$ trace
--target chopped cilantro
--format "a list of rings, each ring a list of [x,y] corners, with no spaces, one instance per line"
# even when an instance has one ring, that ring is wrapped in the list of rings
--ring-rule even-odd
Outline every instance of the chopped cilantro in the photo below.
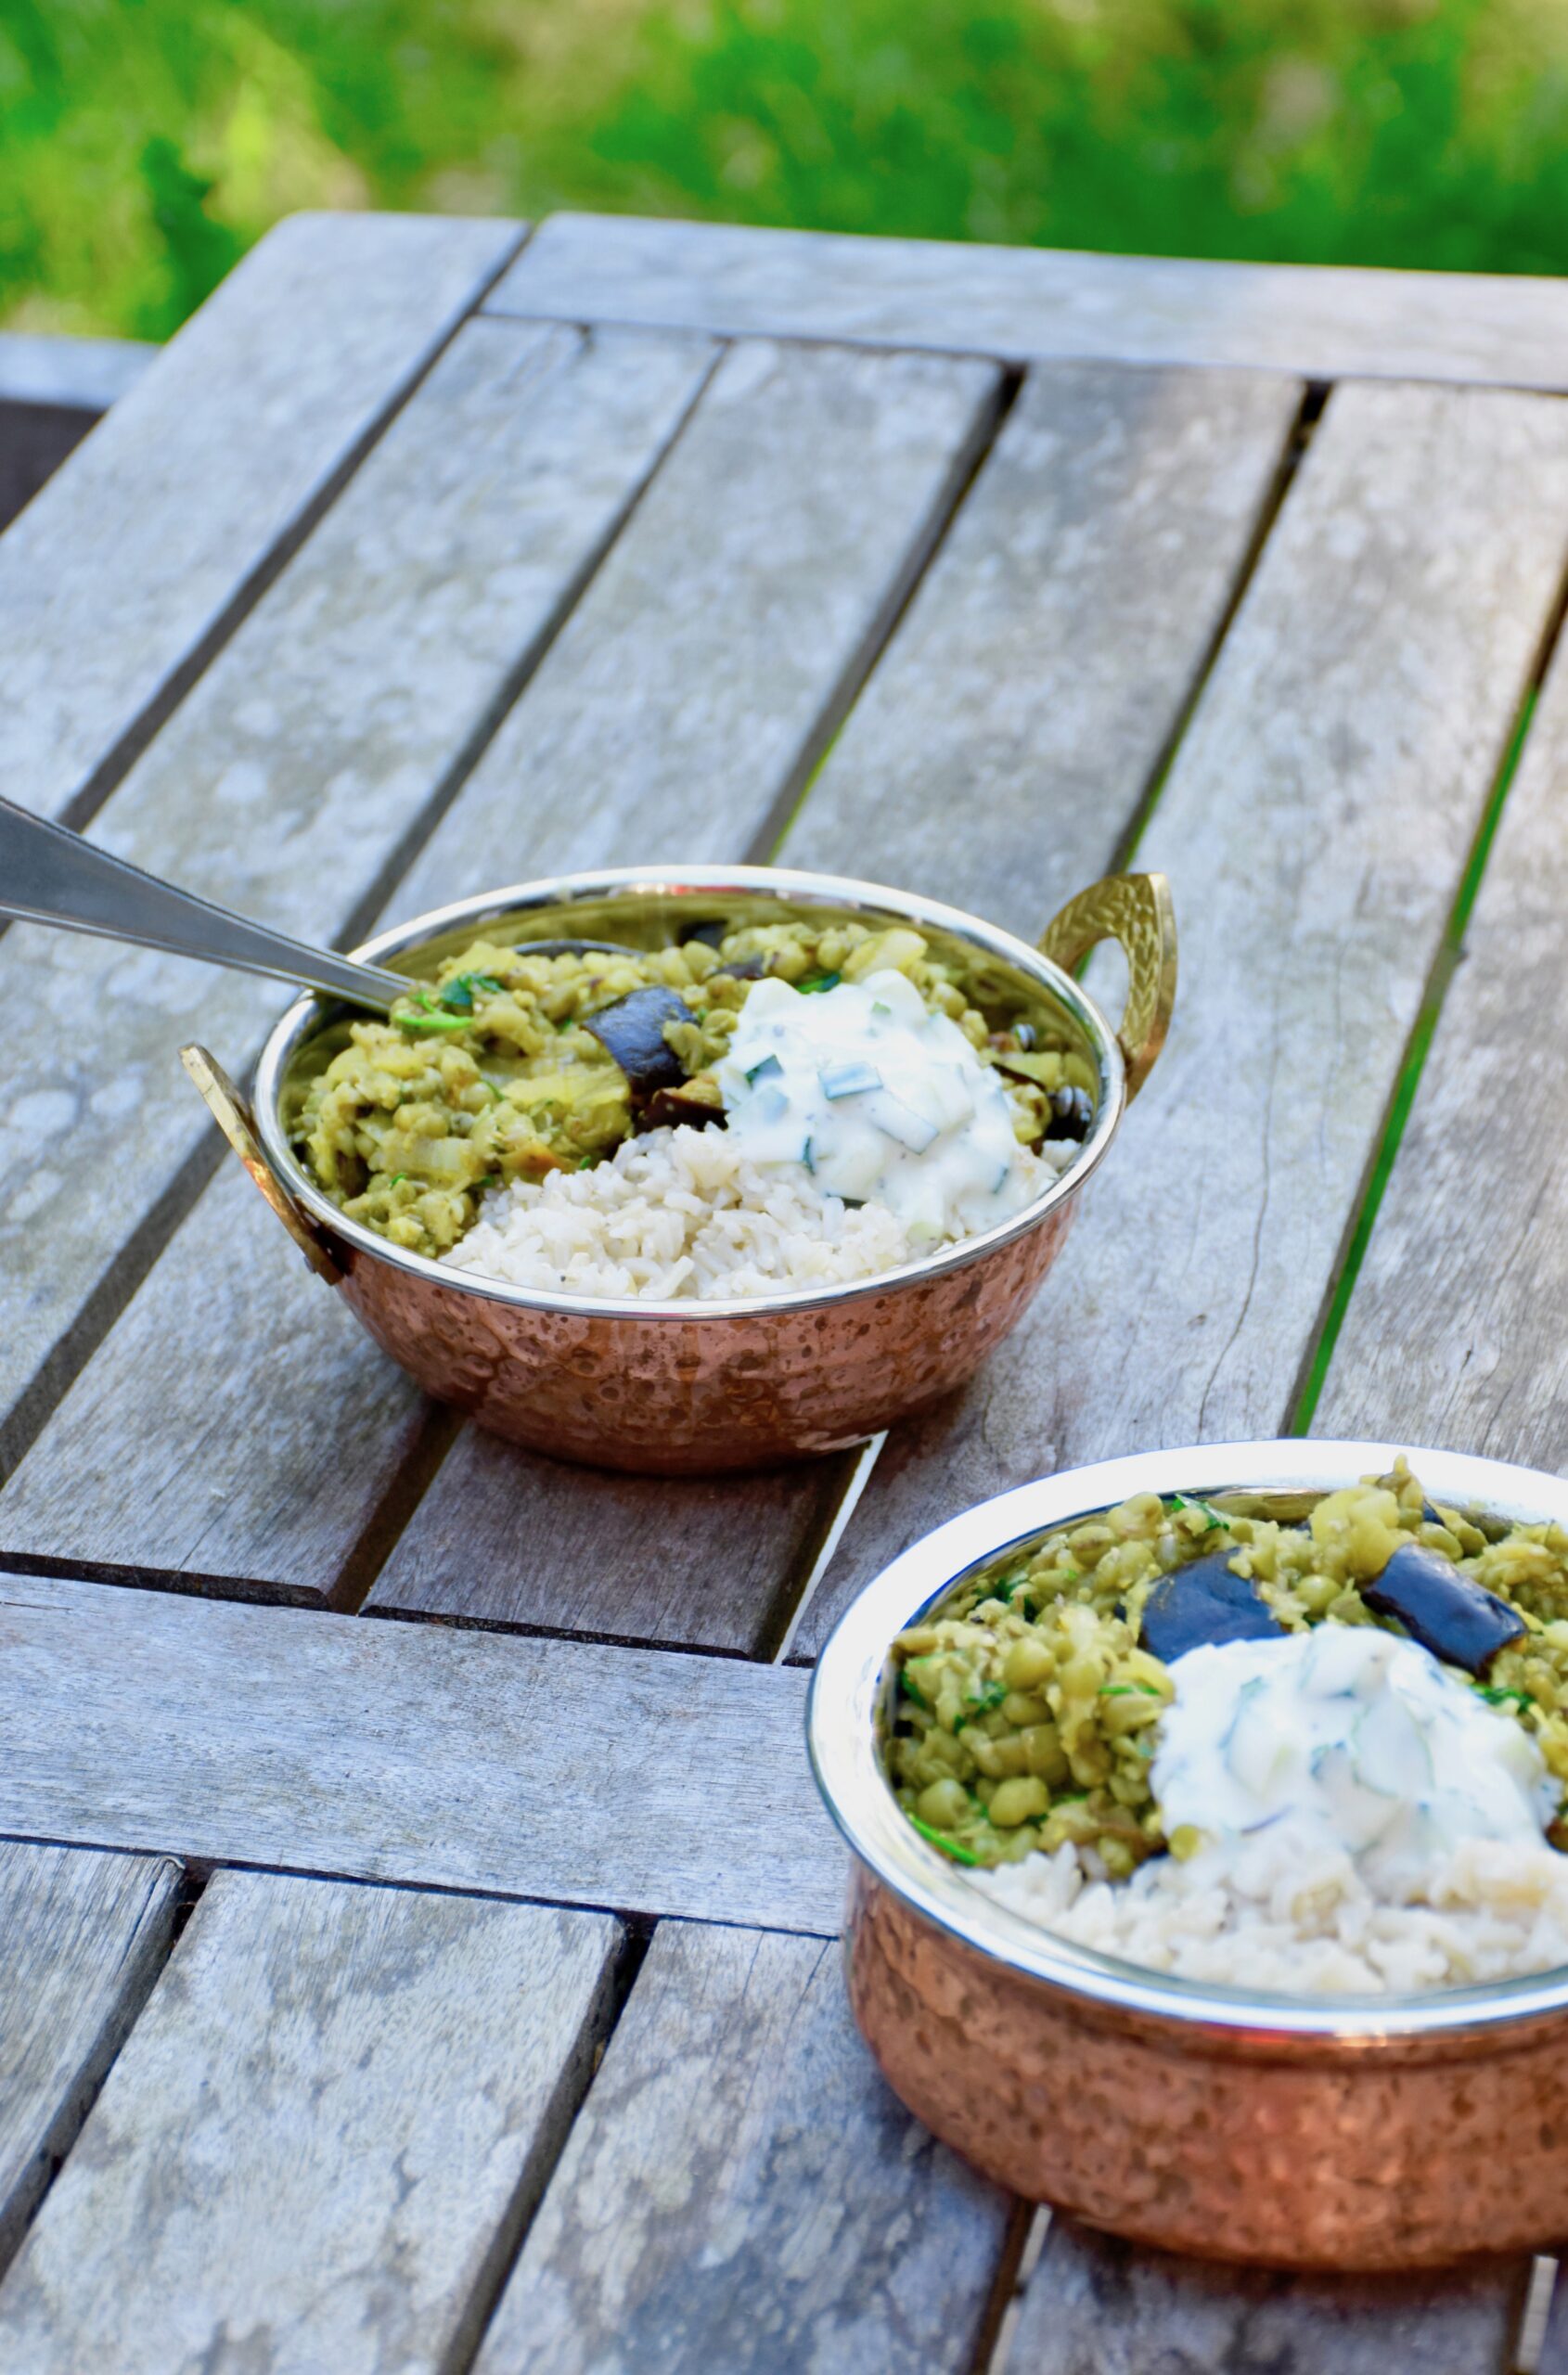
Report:
[[[917,1816],[909,1814],[907,1818],[919,1835],[953,1860],[967,1866],[977,1867],[983,1862],[979,1855],[926,1824]]]
[[[472,1013],[475,990],[492,993],[500,992],[505,986],[493,976],[482,973],[459,974],[443,986],[436,993],[439,1005],[448,1012],[467,1016]]]
[[[826,992],[839,985],[842,978],[841,971],[833,970],[808,976],[795,985],[802,994],[816,994]]]
[[[1476,1695],[1492,1705],[1502,1705],[1511,1701],[1525,1710],[1536,1703],[1530,1694],[1517,1688],[1490,1686],[1484,1687],[1477,1685]]]
[[[900,1670],[900,1687],[903,1694],[926,1712],[931,1712],[928,1702],[913,1680],[906,1667]]]
[[[1211,1505],[1201,1499],[1188,1497],[1178,1493],[1172,1496],[1172,1501],[1175,1508],[1179,1510],[1196,1509],[1202,1513],[1207,1521],[1204,1531],[1227,1530],[1227,1521],[1223,1515],[1215,1511]]]

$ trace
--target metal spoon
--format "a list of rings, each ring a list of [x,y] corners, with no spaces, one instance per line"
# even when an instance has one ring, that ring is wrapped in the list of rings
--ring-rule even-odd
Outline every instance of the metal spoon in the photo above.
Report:
[[[73,931],[120,940],[328,993],[383,1014],[410,989],[409,980],[390,970],[313,947],[236,915],[137,868],[71,831],[0,798],[0,914]],[[526,953],[552,955],[595,949],[632,955],[613,943],[555,939],[530,944]]]

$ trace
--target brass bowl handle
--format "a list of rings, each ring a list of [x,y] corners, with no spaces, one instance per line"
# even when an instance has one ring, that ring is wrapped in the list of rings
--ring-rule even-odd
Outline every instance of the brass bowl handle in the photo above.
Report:
[[[1107,939],[1116,939],[1126,956],[1129,979],[1126,1002],[1117,1034],[1125,1065],[1126,1096],[1129,1103],[1146,1080],[1163,1045],[1174,1005],[1177,973],[1176,932],[1168,880],[1162,872],[1112,876],[1090,886],[1070,900],[1048,924],[1037,945],[1043,955],[1072,974],[1095,945]]]
[[[268,1162],[257,1135],[250,1105],[223,1068],[205,1048],[194,1043],[180,1049],[182,1062],[230,1145],[264,1199],[295,1243],[315,1273],[330,1285],[337,1286],[344,1275],[328,1242],[281,1183]]]

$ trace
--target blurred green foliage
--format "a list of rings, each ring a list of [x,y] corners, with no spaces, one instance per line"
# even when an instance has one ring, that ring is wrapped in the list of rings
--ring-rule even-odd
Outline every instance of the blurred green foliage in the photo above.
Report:
[[[276,215],[300,206],[388,206],[532,214],[563,204],[855,230],[1145,251],[1552,273],[1568,268],[1568,6],[1563,0],[0,0],[0,317],[34,327],[166,336]]]

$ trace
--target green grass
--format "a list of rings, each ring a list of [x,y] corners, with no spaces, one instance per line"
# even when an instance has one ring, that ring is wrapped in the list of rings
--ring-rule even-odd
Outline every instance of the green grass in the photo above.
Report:
[[[276,215],[300,206],[366,205],[531,213],[567,204],[855,230],[1162,252],[1551,273],[1568,269],[1568,10],[1560,0],[4,0],[0,11],[0,318],[30,326],[166,336]]]

